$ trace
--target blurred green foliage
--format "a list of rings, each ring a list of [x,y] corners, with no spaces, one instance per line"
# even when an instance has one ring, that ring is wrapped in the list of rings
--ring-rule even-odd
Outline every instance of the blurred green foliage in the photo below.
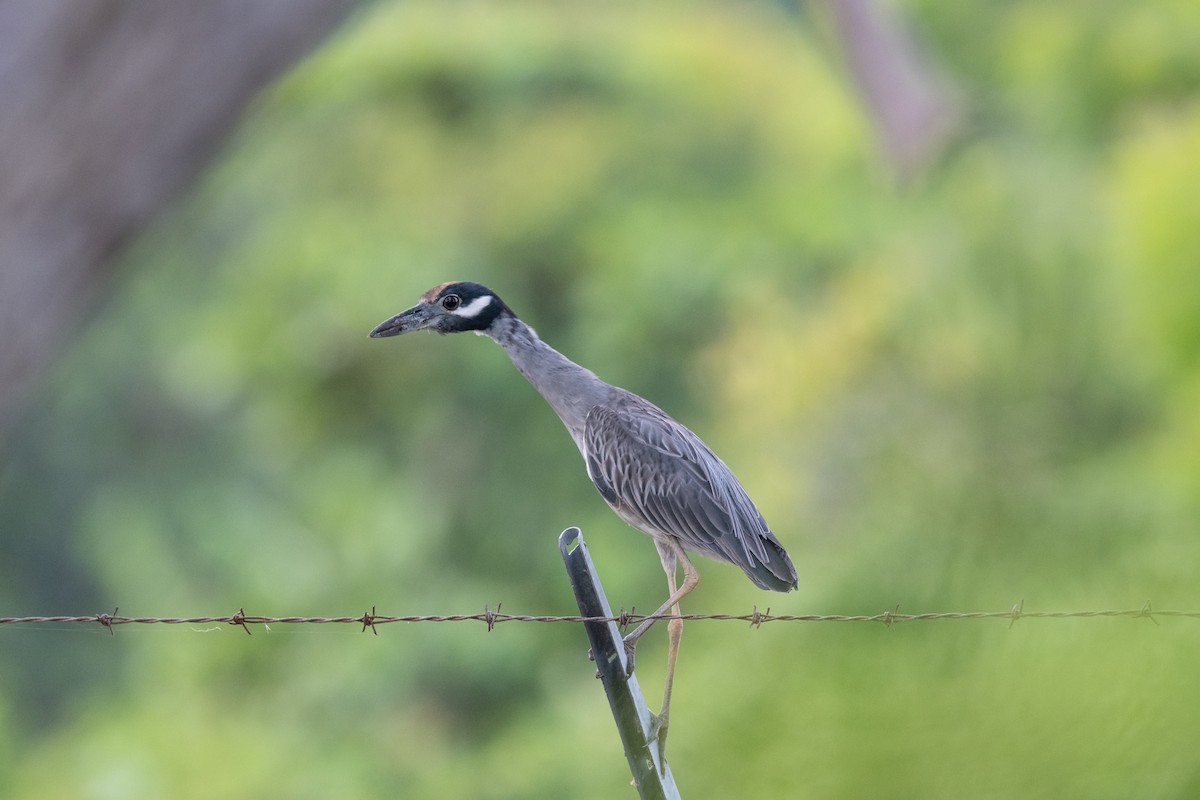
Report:
[[[562,527],[582,525],[614,605],[652,609],[666,588],[651,545],[603,507],[559,422],[492,344],[469,337],[367,341],[366,331],[444,279],[488,283],[553,345],[607,379],[650,397],[700,432],[737,471],[797,561],[799,593],[761,595],[734,569],[709,563],[685,611],[844,612],[1141,607],[1200,608],[1200,7],[1181,0],[1140,4],[901,4],[961,91],[970,125],[952,153],[914,187],[890,182],[837,52],[810,17],[773,4],[373,4],[267,97],[196,193],[127,255],[109,306],[58,368],[0,470],[0,603],[7,614],[120,612],[137,615],[386,613],[573,612],[555,543]],[[387,625],[376,638],[347,628],[206,629],[0,629],[0,795],[12,798],[632,797],[606,704],[574,626]],[[906,626],[689,624],[672,713],[671,761],[685,797],[1191,798],[1199,794],[1200,633],[1192,620],[913,624]],[[661,687],[662,635],[646,637],[638,663],[650,698]]]

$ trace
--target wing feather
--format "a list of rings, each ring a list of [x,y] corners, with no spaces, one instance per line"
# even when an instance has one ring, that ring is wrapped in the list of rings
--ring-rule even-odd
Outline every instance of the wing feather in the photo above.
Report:
[[[623,392],[613,404],[593,407],[586,417],[585,436],[586,458],[589,475],[606,501],[630,524],[652,535],[674,536],[685,549],[736,564],[760,587],[784,591],[796,587],[796,574],[791,561],[732,472],[695,434],[654,405],[637,396]]]

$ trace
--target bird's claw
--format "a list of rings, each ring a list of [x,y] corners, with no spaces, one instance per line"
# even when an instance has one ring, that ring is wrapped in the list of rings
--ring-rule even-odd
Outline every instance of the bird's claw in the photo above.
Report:
[[[626,638],[623,642],[626,655],[626,678],[633,676],[635,665],[635,659],[636,641],[631,641]]]
[[[665,732],[666,726],[665,718],[661,715],[657,715],[651,712],[650,715],[650,724],[647,736],[647,743],[653,743],[658,740],[661,734]]]
[[[668,726],[668,717],[666,713],[657,715],[650,713],[650,726],[647,738],[648,746],[657,744],[660,773],[665,773],[666,764],[665,751]]]

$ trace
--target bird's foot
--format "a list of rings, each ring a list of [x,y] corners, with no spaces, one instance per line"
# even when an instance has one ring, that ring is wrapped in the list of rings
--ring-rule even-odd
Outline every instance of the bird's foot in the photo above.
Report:
[[[665,753],[668,728],[668,713],[656,714],[651,713],[650,727],[647,738],[648,746],[657,746],[659,761],[659,769],[661,774],[665,774],[666,762]]]
[[[587,655],[589,661],[596,662],[596,659],[593,651],[589,648]],[[597,679],[602,679],[602,673],[598,665],[597,667],[595,677]]]
[[[626,637],[623,641],[626,657],[626,678],[633,676],[635,665],[635,653],[637,640]]]

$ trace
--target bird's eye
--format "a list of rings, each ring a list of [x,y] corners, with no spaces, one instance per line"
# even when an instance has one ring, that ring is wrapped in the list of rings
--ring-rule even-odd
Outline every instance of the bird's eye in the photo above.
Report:
[[[461,304],[461,298],[457,295],[451,294],[441,298],[441,304],[444,309],[448,311],[455,311]]]

